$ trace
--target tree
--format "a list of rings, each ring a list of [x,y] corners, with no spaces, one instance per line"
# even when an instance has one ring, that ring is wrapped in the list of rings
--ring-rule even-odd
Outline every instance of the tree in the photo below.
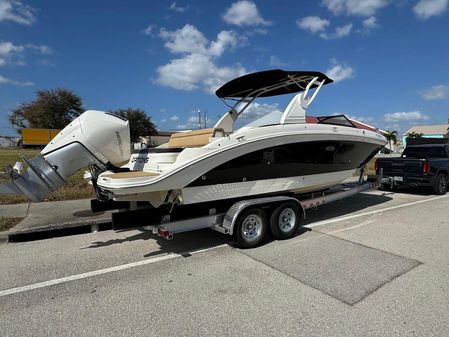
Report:
[[[398,132],[394,130],[386,130],[386,133],[384,134],[386,139],[388,140],[389,144],[390,154],[392,151],[392,142],[394,145],[397,141]]]
[[[407,139],[408,138],[421,138],[423,135],[423,133],[417,133],[413,131],[406,134]]]
[[[62,88],[58,88],[50,90],[36,90],[36,99],[30,102],[20,104],[17,108],[13,110],[9,117],[10,123],[17,128],[29,127],[34,128],[41,128],[60,129],[64,127],[81,114],[84,110],[82,106],[82,99],[71,90]]]
[[[129,120],[131,141],[135,143],[139,142],[139,137],[143,137],[151,135],[157,133],[155,124],[151,121],[151,117],[146,114],[144,110],[138,109],[129,108],[127,109],[121,109],[110,112],[126,119]]]

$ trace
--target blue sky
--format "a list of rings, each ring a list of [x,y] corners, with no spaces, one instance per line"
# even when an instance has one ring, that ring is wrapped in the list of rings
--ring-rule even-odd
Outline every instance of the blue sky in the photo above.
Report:
[[[19,104],[34,99],[36,90],[63,87],[71,89],[81,96],[86,109],[106,110],[131,107],[144,109],[162,131],[196,127],[197,108],[206,113],[211,122],[226,111],[225,106],[212,94],[216,88],[230,79],[249,72],[277,68],[289,70],[315,70],[324,72],[337,82],[323,89],[308,113],[312,115],[343,113],[381,128],[387,128],[405,132],[411,125],[448,123],[449,114],[449,0],[396,0],[242,1],[53,1],[0,0],[0,135],[15,135],[7,120],[9,112]],[[291,97],[276,97],[253,106],[246,116],[248,120],[273,109],[283,110]]]

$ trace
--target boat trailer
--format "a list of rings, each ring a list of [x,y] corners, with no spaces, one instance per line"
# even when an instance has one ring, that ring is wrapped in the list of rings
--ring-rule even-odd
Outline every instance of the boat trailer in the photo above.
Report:
[[[358,194],[363,191],[379,187],[380,176],[374,181],[363,181],[363,170],[362,168],[359,181],[336,186],[328,190],[305,195],[301,194],[276,195],[236,201],[217,211],[217,207],[202,208],[203,214],[196,216],[190,205],[184,205],[184,210],[178,216],[162,215],[162,220],[148,226],[150,218],[158,218],[154,213],[156,209],[140,207],[134,210],[127,208],[112,215],[113,229],[128,227],[142,227],[163,238],[170,240],[178,233],[208,228],[229,235],[234,235],[238,246],[244,248],[251,248],[261,244],[270,229],[275,239],[288,239],[295,235],[300,225],[300,220],[306,220],[306,210],[317,207]]]

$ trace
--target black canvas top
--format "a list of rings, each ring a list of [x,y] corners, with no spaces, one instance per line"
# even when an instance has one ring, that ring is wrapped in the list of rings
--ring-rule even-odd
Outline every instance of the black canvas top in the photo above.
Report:
[[[225,84],[216,91],[216,95],[221,98],[232,97],[252,97],[256,96],[261,97],[266,97],[294,93],[299,92],[304,90],[297,85],[292,79],[293,78],[304,87],[315,77],[318,77],[320,82],[324,79],[326,84],[334,82],[324,74],[320,72],[310,71],[286,71],[278,69],[274,70],[270,70],[252,73],[236,78]],[[259,94],[262,89],[271,87],[274,86],[272,90]],[[275,85],[280,85],[285,82],[285,86],[277,87]],[[311,88],[318,87],[315,83]]]

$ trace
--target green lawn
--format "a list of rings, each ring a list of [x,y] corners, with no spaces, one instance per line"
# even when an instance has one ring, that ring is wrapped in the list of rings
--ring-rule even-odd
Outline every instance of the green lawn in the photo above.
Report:
[[[9,218],[5,217],[0,217],[0,232],[2,231],[6,231],[10,229],[16,225],[25,218],[19,217],[13,217]]]
[[[70,200],[90,198],[96,197],[92,186],[88,185],[83,179],[84,170],[81,170],[69,178],[67,184],[63,187],[49,195],[45,201],[51,201]],[[19,160],[19,155],[21,154],[28,158],[32,158],[40,153],[40,149],[5,148],[0,148],[0,172],[4,172],[5,167],[9,164],[13,164]],[[0,196],[0,204],[11,204],[28,202],[27,198],[19,196]],[[3,175],[0,175],[0,183],[7,182],[8,178]]]

